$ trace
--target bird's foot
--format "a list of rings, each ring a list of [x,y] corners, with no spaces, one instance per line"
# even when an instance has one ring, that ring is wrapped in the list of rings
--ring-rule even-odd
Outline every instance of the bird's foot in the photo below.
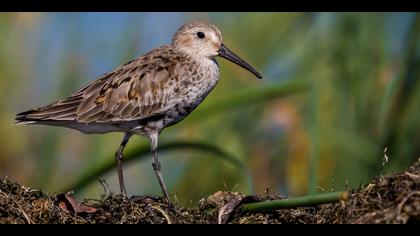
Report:
[[[156,212],[159,212],[159,214],[163,215],[168,224],[171,224],[173,220],[183,216],[181,212],[178,210],[176,208],[172,203],[172,202],[165,198],[158,197],[158,196],[149,195],[146,195],[142,196],[132,196],[129,200],[134,202],[138,204],[144,204],[144,207],[147,212],[149,212],[154,220],[152,220],[156,223],[161,223],[165,222],[161,220],[157,217]]]
[[[168,199],[165,199],[165,201],[166,201],[168,205],[168,209],[174,214],[178,216],[182,217],[182,213],[176,209],[176,208],[172,202]]]

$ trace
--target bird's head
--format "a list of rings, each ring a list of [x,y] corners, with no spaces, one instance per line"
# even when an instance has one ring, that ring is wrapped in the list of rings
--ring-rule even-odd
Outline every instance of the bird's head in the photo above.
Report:
[[[172,46],[177,50],[182,52],[194,58],[203,59],[205,58],[212,59],[217,56],[219,56],[231,61],[253,73],[257,78],[261,79],[262,77],[254,68],[231,51],[223,44],[221,32],[216,26],[203,22],[194,21],[186,24],[177,30],[172,40]]]

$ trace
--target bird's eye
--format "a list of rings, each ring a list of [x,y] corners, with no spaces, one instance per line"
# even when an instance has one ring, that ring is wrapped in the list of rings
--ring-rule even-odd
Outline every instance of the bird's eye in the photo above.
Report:
[[[198,32],[197,35],[197,37],[201,39],[205,38],[205,34],[202,32]]]

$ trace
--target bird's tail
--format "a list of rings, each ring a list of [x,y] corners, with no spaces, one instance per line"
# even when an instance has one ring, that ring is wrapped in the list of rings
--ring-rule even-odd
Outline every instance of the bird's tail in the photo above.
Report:
[[[75,120],[77,116],[76,112],[79,105],[82,99],[78,97],[71,97],[64,100],[51,104],[47,106],[29,110],[21,113],[17,114],[15,118],[16,122],[15,125],[26,124],[34,124],[54,121],[57,122],[66,121],[70,121]]]
[[[29,119],[29,115],[37,111],[35,110],[27,110],[29,111],[22,112],[16,115],[15,119],[16,123],[15,121],[14,125],[19,125],[34,124],[38,121],[37,120],[30,118]]]

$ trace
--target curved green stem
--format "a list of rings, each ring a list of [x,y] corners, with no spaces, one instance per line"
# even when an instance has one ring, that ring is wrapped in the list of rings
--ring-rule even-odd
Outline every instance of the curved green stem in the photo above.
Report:
[[[268,201],[263,202],[251,203],[246,204],[242,205],[240,210],[242,213],[249,212],[253,212],[272,211],[287,208],[310,206],[326,203],[342,200],[347,200],[348,196],[348,191],[343,191],[341,192],[334,192],[318,194],[300,197]]]
[[[183,149],[189,149],[199,151],[204,151],[215,154],[214,157],[223,159],[227,161],[240,168],[240,169],[248,179],[249,177],[248,171],[246,167],[239,159],[217,147],[208,143],[180,141],[181,142],[174,142],[163,144],[159,146],[159,152],[167,151]],[[98,177],[114,169],[115,165],[114,156],[108,158],[106,163],[100,166],[93,169],[87,171],[76,181],[65,188],[66,192],[70,190],[77,191],[83,188],[92,182],[98,179]],[[151,154],[149,146],[142,146],[134,149],[128,152],[124,156],[124,164],[135,160],[140,160],[150,156]],[[250,184],[250,180],[247,180],[248,184]]]

